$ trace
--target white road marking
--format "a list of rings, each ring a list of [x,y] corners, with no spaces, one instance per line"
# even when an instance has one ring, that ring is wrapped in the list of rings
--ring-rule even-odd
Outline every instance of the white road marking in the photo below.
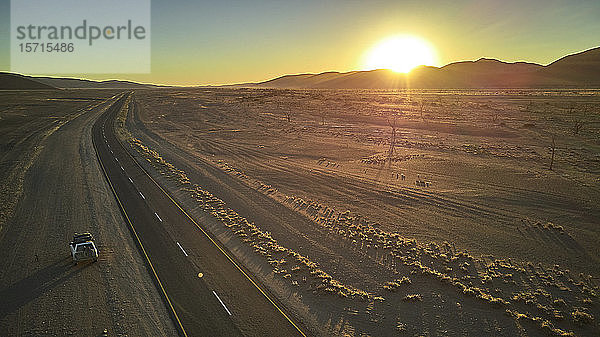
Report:
[[[230,316],[232,315],[231,313],[220,298],[219,297],[215,291],[212,291],[215,296],[219,301],[221,304],[225,309]]]
[[[159,215],[155,212],[154,213],[160,222],[162,222],[162,220]]]
[[[121,170],[124,171],[124,168],[120,165]]]
[[[143,199],[145,199],[144,195],[140,192],[139,193]]]
[[[112,153],[110,154],[114,154],[114,152],[113,151],[109,149],[109,151]]]
[[[179,247],[187,258],[188,255],[181,245],[180,244],[179,242],[176,242]]]
[[[133,182],[131,178],[129,177],[128,176],[129,181],[133,184]]]

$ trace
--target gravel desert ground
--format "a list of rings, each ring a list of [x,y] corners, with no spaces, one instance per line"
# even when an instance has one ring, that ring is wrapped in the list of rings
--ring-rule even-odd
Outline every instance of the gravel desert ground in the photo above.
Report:
[[[600,332],[599,282],[600,156],[600,90],[432,90],[410,91],[370,90],[302,90],[210,88],[164,88],[132,91],[115,126],[121,140],[142,166],[246,267],[311,335],[376,336],[476,336],[594,336]],[[115,336],[166,336],[178,334],[100,170],[91,142],[91,125],[113,101],[119,90],[79,90],[4,92],[0,122],[2,130],[0,241],[0,331],[19,336],[98,335],[105,329]],[[96,234],[101,254],[99,263],[72,266],[66,246],[73,232],[88,230]]]
[[[129,111],[124,138],[156,177],[236,254],[261,280],[317,334],[330,335],[560,335],[592,336],[598,333],[598,306],[600,190],[600,92],[593,90],[504,90],[434,91],[219,89],[138,90]]]

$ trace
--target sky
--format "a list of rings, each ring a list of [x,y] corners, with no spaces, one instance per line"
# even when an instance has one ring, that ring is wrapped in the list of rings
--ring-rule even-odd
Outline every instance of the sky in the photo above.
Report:
[[[372,1],[334,0],[212,1],[170,0],[166,1],[151,1],[151,72],[147,74],[67,74],[72,76],[94,79],[124,79],[150,83],[184,85],[224,84],[261,81],[287,74],[363,70],[365,53],[379,41],[393,35],[406,34],[418,36],[430,43],[436,49],[438,66],[462,60],[475,60],[483,57],[494,58],[509,62],[526,61],[547,64],[565,55],[600,46],[600,0],[452,0],[376,0]],[[0,71],[10,71],[10,1],[0,0]]]

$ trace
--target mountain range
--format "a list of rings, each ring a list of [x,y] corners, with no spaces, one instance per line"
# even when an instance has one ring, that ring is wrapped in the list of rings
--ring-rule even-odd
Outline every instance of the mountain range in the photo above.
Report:
[[[464,61],[451,63],[442,67],[422,66],[416,68],[407,74],[398,73],[385,69],[366,71],[336,72],[327,72],[316,74],[309,74],[287,75],[263,82],[238,84],[234,86],[243,87],[288,88],[365,89],[423,88],[567,88],[571,87],[592,88],[600,88],[600,46],[578,53],[566,56],[545,66],[533,63],[522,62],[508,63],[494,59],[482,58],[476,61]]]
[[[155,85],[138,83],[130,81],[116,80],[97,81],[73,78],[47,77],[35,77],[13,73],[4,72],[0,72],[0,90],[48,90],[84,88],[119,89],[134,89],[160,87]]]
[[[263,82],[228,85],[224,87],[279,88],[363,89],[400,89],[404,88],[427,89],[500,88],[600,88],[600,46],[585,51],[563,57],[545,66],[539,64],[524,62],[508,63],[494,59],[482,58],[476,61],[464,61],[452,63],[441,67],[425,66],[417,67],[407,74],[398,73],[385,69],[367,71],[327,72],[316,74],[307,74],[287,75]],[[83,79],[51,77],[36,77],[4,72],[0,72],[0,90],[53,89],[76,88],[118,88],[127,89],[152,88],[160,86],[119,80],[95,81]]]

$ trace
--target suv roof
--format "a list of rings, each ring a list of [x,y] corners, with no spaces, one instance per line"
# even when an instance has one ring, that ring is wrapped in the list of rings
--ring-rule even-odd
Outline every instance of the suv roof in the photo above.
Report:
[[[76,244],[88,241],[93,241],[93,236],[89,233],[80,233],[82,234],[75,233],[75,234],[73,237],[73,241],[72,243]]]

